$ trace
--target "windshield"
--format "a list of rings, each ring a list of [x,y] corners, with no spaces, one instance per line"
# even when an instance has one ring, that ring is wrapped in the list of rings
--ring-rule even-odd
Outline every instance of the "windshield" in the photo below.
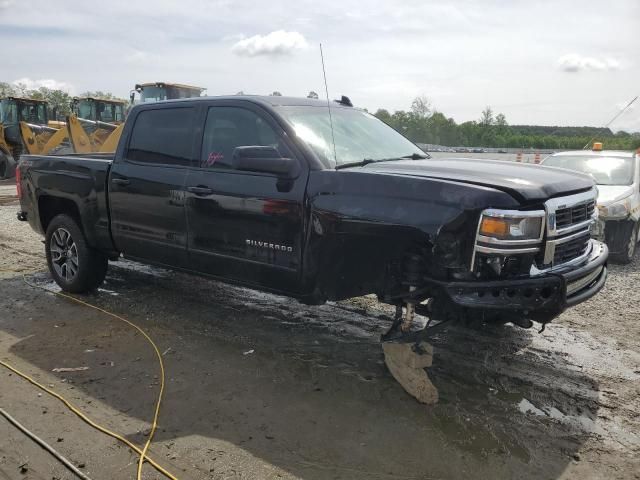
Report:
[[[153,102],[165,100],[167,99],[167,94],[165,89],[163,88],[151,86],[145,86],[141,93],[140,92],[142,102]]]
[[[167,87],[167,99],[180,99],[185,98],[200,97],[200,89],[191,89],[180,87]]]
[[[589,156],[567,156],[562,155],[549,157],[542,163],[546,166],[558,167],[578,171],[589,175],[593,177],[598,185],[632,185],[634,176],[634,162],[632,158]]]
[[[0,123],[11,124],[17,123],[17,114],[16,103],[10,100],[2,100],[0,103]]]
[[[85,100],[78,103],[77,115],[79,118],[92,120],[96,118],[95,112],[94,110],[95,104],[90,101]]]
[[[298,137],[309,145],[327,166],[332,167],[339,165],[366,160],[396,159],[406,156],[417,155],[424,156],[424,152],[400,134],[384,123],[373,116],[358,109],[338,107],[331,109],[333,128],[333,137],[335,141],[335,161],[334,156],[333,142],[328,108],[311,106],[287,106],[282,108],[282,112],[292,125]]]
[[[123,106],[119,104],[116,104],[104,102],[98,102],[98,120],[104,122],[109,123],[118,122],[122,122],[123,118]]]
[[[163,87],[149,86],[145,86],[140,93],[141,102],[153,102],[171,99],[177,99],[199,97],[201,90],[199,89],[193,89],[181,87],[167,86]]]
[[[28,123],[42,125],[47,124],[46,105],[42,103],[25,103],[27,102],[19,104],[19,119]]]

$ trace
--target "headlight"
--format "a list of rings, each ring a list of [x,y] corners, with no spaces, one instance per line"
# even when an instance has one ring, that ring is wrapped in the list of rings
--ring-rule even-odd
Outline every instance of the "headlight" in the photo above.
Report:
[[[542,236],[543,221],[545,215],[544,211],[523,212],[515,211],[485,210],[482,215],[479,230],[480,235],[501,240],[539,240]]]
[[[622,200],[607,206],[598,205],[598,208],[600,216],[608,218],[623,218],[628,216],[630,212],[631,207],[629,197]]]

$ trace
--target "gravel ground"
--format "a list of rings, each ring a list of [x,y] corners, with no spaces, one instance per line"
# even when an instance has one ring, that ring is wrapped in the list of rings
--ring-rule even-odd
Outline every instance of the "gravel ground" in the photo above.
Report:
[[[388,324],[387,312],[367,298],[309,308],[289,299],[124,261],[112,264],[104,287],[84,299],[134,320],[155,339],[164,355],[168,385],[152,456],[182,479],[261,479],[265,478],[346,479],[517,478],[621,479],[640,478],[640,341],[638,280],[640,261],[626,267],[611,266],[608,284],[598,297],[565,313],[542,333],[508,326],[477,330],[453,327],[434,336],[434,365],[428,372],[439,391],[440,402],[431,408],[417,403],[403,391],[386,370],[377,338]],[[41,239],[15,217],[16,207],[0,185],[0,320],[0,357],[62,393],[88,414],[141,445],[145,439],[158,387],[158,368],[150,347],[129,327],[98,312],[27,286],[18,271],[25,271],[29,280],[56,290],[45,268]],[[95,478],[134,478],[136,458],[126,448],[84,424],[57,401],[0,367],[0,405]],[[72,476],[0,417],[0,478],[68,479]],[[53,368],[87,366],[87,371],[54,374]],[[145,478],[161,478],[149,467],[145,467]]]

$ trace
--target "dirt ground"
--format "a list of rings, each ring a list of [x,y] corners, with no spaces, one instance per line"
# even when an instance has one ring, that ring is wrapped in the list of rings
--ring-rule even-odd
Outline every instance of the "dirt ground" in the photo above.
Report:
[[[419,404],[396,383],[386,369],[378,337],[388,325],[388,315],[368,298],[317,307],[302,306],[293,300],[124,261],[111,264],[104,288],[84,299],[122,315],[142,326],[160,347],[167,370],[167,389],[151,456],[181,479],[455,479],[470,478],[619,479],[640,478],[640,260],[627,267],[611,266],[607,287],[599,296],[563,314],[542,333],[508,326],[476,330],[453,326],[433,337],[434,361],[428,373],[439,392],[440,402],[432,407]],[[20,273],[0,271],[0,357],[65,396],[94,419],[142,446],[158,390],[158,366],[151,347],[130,327],[100,313],[26,285]],[[0,366],[0,406],[96,479],[135,478],[136,456],[124,446],[87,426],[56,400]],[[28,280],[57,290],[46,271],[41,240],[26,224],[16,221],[12,186],[0,187],[0,270],[24,270]],[[76,478],[0,416],[0,479],[67,479]],[[53,373],[55,367],[84,367],[89,370],[70,373]],[[163,478],[147,465],[144,478]]]

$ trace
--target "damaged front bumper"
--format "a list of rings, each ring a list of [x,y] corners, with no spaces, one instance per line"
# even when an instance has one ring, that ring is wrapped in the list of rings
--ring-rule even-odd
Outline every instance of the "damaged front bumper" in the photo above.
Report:
[[[450,300],[457,306],[465,309],[474,310],[500,316],[507,320],[511,317],[522,317],[546,323],[569,307],[576,305],[592,297],[603,288],[607,275],[608,248],[604,243],[591,239],[591,253],[579,264],[558,267],[527,278],[514,280],[459,282],[444,283],[443,287]]]

